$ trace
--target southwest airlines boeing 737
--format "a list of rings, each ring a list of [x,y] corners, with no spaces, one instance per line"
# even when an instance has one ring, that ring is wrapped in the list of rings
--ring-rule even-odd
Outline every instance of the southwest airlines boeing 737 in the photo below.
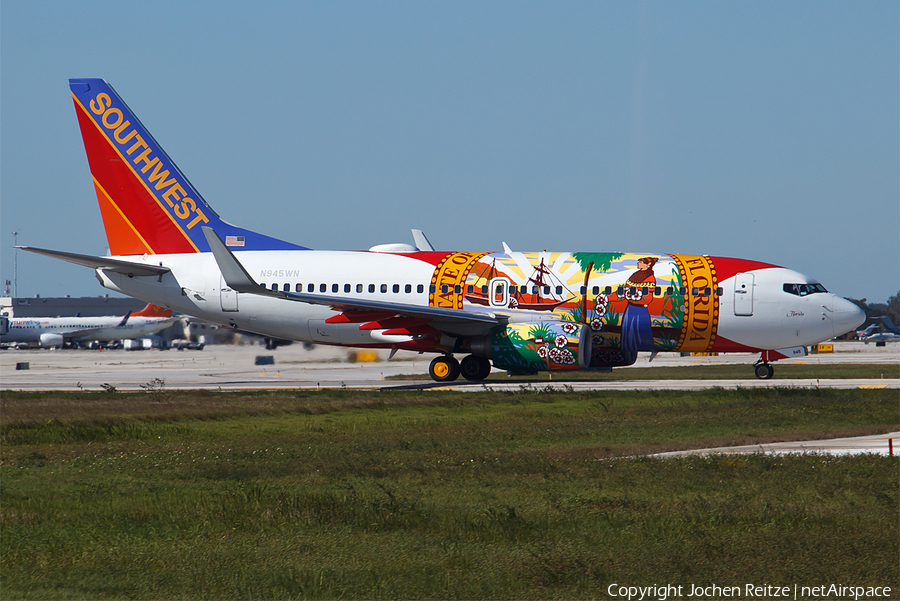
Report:
[[[483,380],[494,367],[518,374],[542,371],[601,370],[633,364],[639,352],[759,352],[754,372],[762,379],[773,376],[772,360],[806,355],[806,347],[857,328],[866,317],[855,305],[828,292],[820,283],[798,272],[762,262],[721,257],[637,252],[518,252],[504,245],[504,252],[437,252],[418,229],[413,231],[415,246],[403,244],[377,246],[367,251],[317,251],[231,225],[221,219],[184,176],[114,90],[103,79],[71,79],[70,87],[112,256],[99,257],[33,248],[29,250],[93,268],[104,287],[209,321],[273,337],[324,344],[409,350],[435,354],[429,373],[436,381]]]

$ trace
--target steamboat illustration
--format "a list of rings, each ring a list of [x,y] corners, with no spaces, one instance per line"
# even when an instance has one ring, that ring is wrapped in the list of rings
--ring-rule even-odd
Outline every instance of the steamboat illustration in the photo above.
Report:
[[[546,266],[543,257],[523,286],[518,286],[513,284],[509,284],[509,297],[508,308],[532,311],[552,311],[561,305],[577,298],[566,285]],[[490,287],[499,278],[506,284],[510,279],[496,269],[496,259],[494,259],[489,270],[486,275],[480,275],[473,286],[465,295],[465,299],[474,304],[485,306],[491,306]]]

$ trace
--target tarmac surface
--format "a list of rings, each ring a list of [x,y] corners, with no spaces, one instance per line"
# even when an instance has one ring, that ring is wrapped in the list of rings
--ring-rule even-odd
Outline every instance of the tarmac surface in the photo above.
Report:
[[[355,352],[346,348],[319,346],[307,350],[299,343],[271,351],[260,346],[248,345],[208,345],[202,350],[10,350],[0,351],[0,390],[42,391],[55,390],[102,390],[109,386],[122,391],[139,390],[163,382],[166,389],[210,389],[214,390],[351,388],[388,390],[414,388],[435,390],[484,391],[484,385],[463,380],[448,384],[435,383],[426,375],[432,356],[401,352],[388,361],[388,351],[377,351],[376,361],[354,362]],[[737,354],[683,357],[673,353],[658,355],[651,363],[648,355],[641,355],[635,365],[621,370],[638,370],[661,366],[717,364],[746,364],[747,378],[739,380],[605,380],[602,373],[593,381],[567,380],[563,374],[547,375],[547,381],[493,380],[486,383],[491,390],[518,389],[523,386],[542,387],[570,387],[575,390],[693,390],[717,387],[725,389],[771,387],[900,389],[900,345],[878,347],[860,342],[834,342],[834,352],[774,363],[776,375],[771,381],[754,378],[752,366],[759,356],[755,354]],[[894,454],[893,445],[900,444],[900,431],[886,434],[856,438],[777,443],[665,453],[659,457],[720,454],[780,453],[855,454],[859,453]],[[884,364],[898,367],[878,379],[829,379],[803,380],[778,378],[778,366],[785,363],[820,364]],[[391,381],[386,377],[419,373],[422,379]],[[258,357],[273,363],[257,366]]]
[[[160,379],[167,389],[305,389],[328,388],[382,389],[412,387],[447,390],[484,390],[483,384],[461,380],[451,383],[436,384],[426,375],[432,356],[401,352],[388,361],[388,351],[377,351],[377,360],[372,362],[350,362],[353,351],[345,348],[321,346],[308,350],[299,343],[269,351],[259,345],[241,345],[208,345],[202,350],[55,350],[45,349],[0,351],[0,389],[30,391],[63,390],[103,390],[107,385],[123,391],[137,390]],[[635,390],[773,387],[870,388],[900,389],[900,344],[878,347],[860,342],[836,342],[833,352],[773,363],[776,377],[768,381],[754,378],[752,365],[759,355],[739,353],[715,356],[681,357],[677,353],[660,354],[650,363],[648,354],[642,354],[634,366],[617,370],[637,370],[660,366],[715,364],[745,364],[747,378],[738,380],[605,380],[602,373],[593,381],[567,380],[564,374],[548,374],[546,380],[528,382],[514,378],[486,383],[493,390],[517,389],[521,386],[569,386],[576,390]],[[881,379],[779,379],[777,367],[785,363],[824,364],[891,364],[899,367]],[[391,375],[419,374],[421,379],[397,381],[385,380]],[[265,366],[255,364],[260,357],[273,361]]]
[[[705,456],[720,454],[740,455],[749,454],[767,454],[774,455],[790,453],[808,453],[834,455],[844,455],[868,453],[882,455],[895,455],[900,454],[900,431],[883,434],[858,437],[772,443],[730,447],[710,448],[660,453],[651,456],[663,458],[680,457],[695,455]]]

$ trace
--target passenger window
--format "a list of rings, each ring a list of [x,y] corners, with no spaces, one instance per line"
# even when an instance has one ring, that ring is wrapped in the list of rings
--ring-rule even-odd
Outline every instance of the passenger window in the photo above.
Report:
[[[327,286],[325,283],[321,283],[319,289],[320,292],[323,293],[327,292]]]
[[[417,287],[417,293],[423,293],[424,291],[424,285],[422,284],[418,284]]]
[[[368,287],[368,292],[371,293],[375,293],[376,289],[376,288],[375,284],[369,284]]]
[[[710,287],[705,287],[704,290],[704,296],[706,296],[708,297],[712,295],[712,291]]]
[[[604,290],[604,294],[608,296],[612,294],[612,289],[610,286],[606,286]]]
[[[557,295],[561,295],[563,290],[562,286],[556,286],[556,293]]]
[[[699,296],[699,292],[700,292],[698,287],[692,287],[691,290],[691,296]]]
[[[276,291],[278,291],[278,285],[277,283],[273,283],[271,286],[271,290]]]
[[[344,292],[346,293],[350,293],[351,291],[351,285],[348,283],[344,285]]]
[[[290,292],[291,288],[290,284],[289,283],[285,283],[283,286],[283,290],[286,292]]]
[[[381,284],[381,288],[380,289],[383,294],[388,292],[388,285],[386,284]]]
[[[716,290],[716,292],[717,296],[721,297],[724,293],[724,289],[722,287],[718,287]]]
[[[410,293],[412,292],[412,288],[411,284],[406,284],[404,289],[405,293]]]
[[[550,286],[544,286],[543,289],[543,293],[545,294],[549,294],[550,292]]]
[[[357,284],[356,287],[356,292],[358,293],[362,293],[364,289],[363,285],[361,284]]]
[[[467,285],[467,294],[473,294],[474,292],[474,285]]]
[[[600,291],[600,290],[599,286],[594,286],[592,289],[592,294],[594,295],[598,295]]]
[[[339,290],[339,285],[335,283],[336,284],[332,284],[332,291],[333,293],[337,293]]]
[[[624,288],[623,286],[619,286],[616,290],[616,294],[621,297],[622,296],[624,296]]]
[[[684,296],[685,295],[687,290],[686,287],[682,286],[683,287],[679,287],[679,291],[680,295]]]
[[[266,284],[264,283],[260,283],[260,287],[265,288],[266,288]],[[183,294],[184,296],[184,293]]]
[[[660,296],[661,292],[661,287],[658,286],[653,288],[653,293],[655,296]]]
[[[430,294],[434,294],[436,291],[436,287],[434,284],[430,284],[429,287],[429,292]]]
[[[447,284],[442,284],[441,287],[441,292],[442,294],[446,294],[448,292],[449,288]]]
[[[482,285],[481,288],[481,294],[483,295],[487,295],[488,291],[488,286],[486,285]]]
[[[580,290],[580,294],[585,295],[587,294],[587,287],[585,286],[581,286]]]
[[[315,285],[311,283],[309,284],[308,285],[307,290],[310,294],[311,293],[315,292]]]
[[[672,295],[674,291],[673,287],[670,286],[666,288],[666,295]]]
[[[392,287],[393,294],[394,293],[399,293],[400,289],[400,288],[399,284],[394,284]]]

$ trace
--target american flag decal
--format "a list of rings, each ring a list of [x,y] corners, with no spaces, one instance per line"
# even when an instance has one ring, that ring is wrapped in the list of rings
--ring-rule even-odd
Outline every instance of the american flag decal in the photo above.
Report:
[[[226,246],[234,246],[241,247],[245,246],[245,236],[226,236],[225,242]]]

